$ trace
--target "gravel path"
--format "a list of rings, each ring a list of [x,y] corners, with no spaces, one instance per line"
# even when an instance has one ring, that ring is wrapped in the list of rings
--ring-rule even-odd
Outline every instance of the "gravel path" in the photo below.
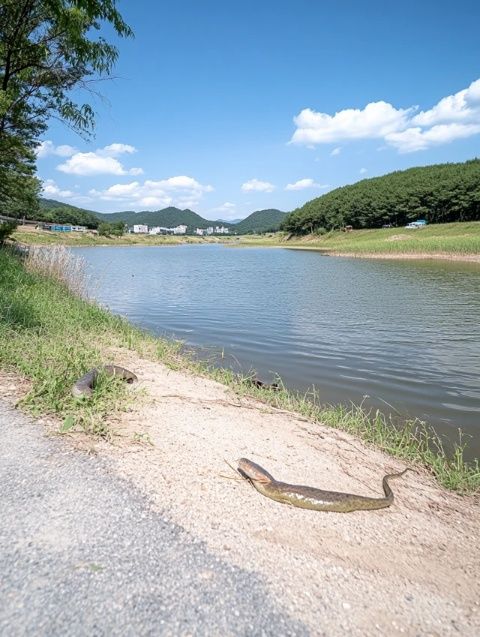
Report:
[[[62,440],[46,437],[42,428],[0,400],[0,428],[2,440],[0,451],[0,634],[5,636],[24,635],[46,636],[67,635],[302,635],[310,632],[300,621],[290,618],[267,590],[261,578],[209,552],[205,544],[152,508],[147,499],[128,482],[115,475],[108,461],[74,451]]]

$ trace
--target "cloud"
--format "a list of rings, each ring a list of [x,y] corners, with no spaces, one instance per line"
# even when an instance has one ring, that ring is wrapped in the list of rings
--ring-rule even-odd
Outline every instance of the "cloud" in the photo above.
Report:
[[[361,174],[366,174],[368,172],[367,168],[363,167],[359,170],[360,175]]]
[[[204,194],[213,191],[213,187],[209,185],[203,185],[192,177],[184,176],[177,176],[162,180],[147,180],[142,183],[138,181],[134,181],[124,184],[115,184],[102,191],[92,190],[88,194],[106,201],[113,201],[127,203],[134,207],[155,208],[173,205],[183,208],[189,208],[197,206]]]
[[[480,133],[480,78],[467,88],[443,98],[429,110],[418,112],[418,107],[414,106],[406,109],[398,109],[384,100],[367,104],[364,109],[344,109],[332,115],[315,111],[309,108],[303,110],[293,119],[296,127],[291,143],[306,145],[334,143],[341,141],[368,139],[382,139],[402,153],[424,150],[433,146],[449,143],[457,139],[466,138]],[[330,155],[339,155],[340,149],[335,148]]]
[[[47,198],[52,197],[70,198],[75,196],[77,194],[69,190],[63,190],[59,188],[53,179],[48,179],[43,182],[42,192]]]
[[[396,148],[402,153],[413,152],[426,149],[433,146],[445,144],[458,139],[471,137],[476,134],[480,133],[480,121],[479,124],[462,124],[454,123],[437,125],[423,131],[420,127],[410,128],[398,133],[391,133],[385,138],[388,143]]]
[[[345,109],[332,116],[325,113],[316,112],[308,108],[303,110],[294,119],[297,128],[291,141],[298,144],[312,144],[333,143],[343,140],[377,138],[381,138],[389,133],[404,129],[408,121],[408,117],[412,109],[395,109],[391,104],[381,101],[368,104],[363,110],[357,109]]]
[[[253,191],[264,192],[268,192],[266,193],[272,192],[275,188],[275,186],[269,182],[259,180],[254,178],[242,184],[241,189],[247,192]]]
[[[57,169],[65,173],[83,176],[88,176],[104,174],[119,175],[138,175],[143,173],[142,169],[137,167],[126,169],[123,165],[117,158],[119,155],[136,153],[136,149],[130,145],[118,143],[114,143],[92,152],[77,152],[70,157],[66,162],[57,166]]]
[[[41,159],[51,155],[54,155],[62,157],[69,157],[78,151],[77,149],[69,145],[63,145],[55,146],[52,141],[47,140],[40,143],[35,150],[37,158]]]
[[[237,205],[234,203],[228,201],[214,208],[210,211],[213,215],[220,214],[222,219],[229,220],[227,219],[232,219],[238,216]]]
[[[307,189],[311,188],[324,189],[328,188],[330,185],[324,185],[317,183],[311,178],[306,178],[296,181],[295,183],[289,184],[285,187],[285,191],[295,191]]]
[[[330,154],[332,156],[338,156],[341,152],[341,147],[337,147],[333,149]]]

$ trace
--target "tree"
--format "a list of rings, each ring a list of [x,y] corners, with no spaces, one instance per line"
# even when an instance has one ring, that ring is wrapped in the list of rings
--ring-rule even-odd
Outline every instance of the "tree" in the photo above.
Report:
[[[69,95],[73,89],[88,88],[92,79],[109,75],[118,56],[117,48],[97,33],[105,23],[111,25],[119,37],[133,36],[131,29],[123,20],[116,8],[116,0],[0,0],[0,182],[6,173],[15,172],[16,189],[0,187],[0,203],[3,207],[6,198],[14,198],[15,191],[20,195],[24,188],[17,188],[32,181],[35,170],[35,150],[41,134],[46,130],[49,118],[56,117],[85,137],[91,135],[94,127],[94,111],[88,103],[76,104]]]
[[[112,223],[103,222],[99,224],[98,228],[98,232],[100,236],[121,236],[124,234],[125,228],[124,222],[120,221]]]

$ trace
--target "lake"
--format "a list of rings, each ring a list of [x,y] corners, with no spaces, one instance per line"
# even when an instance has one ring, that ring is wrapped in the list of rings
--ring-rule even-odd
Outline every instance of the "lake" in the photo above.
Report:
[[[95,279],[91,294],[102,304],[157,335],[177,337],[198,348],[201,356],[244,372],[254,368],[262,380],[270,381],[277,373],[288,387],[306,391],[314,385],[323,403],[362,403],[402,417],[414,416],[433,424],[438,432],[456,438],[459,426],[469,437],[470,457],[480,452],[480,265],[449,262],[369,260],[329,257],[314,251],[262,248],[235,248],[219,245],[184,245],[172,247],[106,247],[74,249],[85,259]]]

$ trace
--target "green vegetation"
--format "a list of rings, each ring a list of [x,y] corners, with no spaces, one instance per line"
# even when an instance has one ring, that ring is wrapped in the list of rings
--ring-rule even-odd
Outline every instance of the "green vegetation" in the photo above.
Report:
[[[128,395],[124,386],[114,378],[102,378],[91,400],[75,399],[70,394],[72,384],[90,368],[105,362],[114,362],[112,352],[121,348],[129,348],[148,358],[160,360],[174,368],[183,368],[212,377],[230,386],[239,394],[250,394],[273,406],[299,413],[313,422],[322,423],[354,434],[394,456],[428,469],[445,487],[462,492],[476,492],[480,487],[480,468],[477,462],[469,465],[464,461],[462,440],[455,448],[453,456],[446,453],[438,437],[421,422],[408,422],[400,430],[379,412],[368,414],[360,407],[350,408],[320,405],[315,394],[299,395],[280,386],[280,391],[255,388],[247,380],[228,370],[213,368],[190,358],[186,353],[180,354],[181,344],[152,337],[118,318],[81,298],[84,282],[78,263],[71,262],[67,252],[42,251],[25,262],[6,249],[0,251],[0,339],[4,345],[0,350],[0,367],[22,374],[30,381],[31,387],[22,404],[35,414],[53,413],[62,419],[64,431],[76,427],[95,435],[112,436],[108,423],[109,416],[128,406]]]
[[[13,233],[16,230],[17,226],[16,222],[5,222],[0,220],[0,248],[4,244],[5,240],[9,238]]]
[[[5,248],[0,253],[0,339],[0,367],[19,373],[30,381],[32,387],[22,402],[33,414],[54,414],[62,419],[65,429],[76,426],[89,433],[104,436],[111,434],[106,423],[106,416],[127,406],[127,395],[124,385],[113,378],[102,378],[92,400],[73,399],[70,392],[72,384],[89,369],[105,362],[114,362],[110,352],[112,348],[125,347],[149,350],[151,354],[156,352],[164,358],[173,357],[179,347],[174,343],[154,340],[142,334],[125,321],[87,302],[70,291],[69,286],[79,295],[84,289],[85,282],[78,262],[72,262],[67,252],[49,250],[46,259],[34,258],[23,265],[19,258]]]
[[[20,225],[12,235],[12,239],[19,243],[29,245],[49,245],[78,246],[92,246],[107,245],[118,246],[127,245],[162,246],[177,245],[187,243],[217,243],[221,240],[217,237],[208,237],[177,235],[159,235],[125,234],[118,236],[114,234],[103,236],[86,232],[55,232],[40,230],[27,226]]]
[[[21,217],[27,209],[32,215],[38,208],[39,181],[35,177],[35,150],[50,118],[54,117],[64,122],[72,129],[85,136],[91,135],[94,124],[94,112],[89,104],[77,104],[68,96],[72,90],[86,88],[86,80],[108,76],[117,58],[117,49],[102,37],[95,37],[102,26],[109,26],[117,36],[127,37],[133,34],[116,9],[115,0],[2,0],[0,7],[0,212],[10,216]]]
[[[188,231],[193,233],[196,228],[206,228],[214,223],[207,220],[189,209],[181,210],[175,207],[169,207],[164,209],[155,211],[146,211],[136,212],[130,211],[110,213],[106,214],[102,213],[96,213],[96,215],[102,222],[115,222],[122,221],[131,227],[135,224],[144,224],[150,227],[160,226],[161,227],[175,227],[181,224],[188,226]]]
[[[40,209],[37,211],[29,211],[22,214],[26,219],[51,223],[79,225],[92,229],[98,228],[100,222],[95,212],[52,200],[42,199],[39,200]]]
[[[98,227],[98,235],[107,237],[110,236],[119,237],[123,236],[125,232],[125,224],[120,221],[115,223],[100,223]]]
[[[283,245],[289,245],[293,247],[314,248],[330,253],[338,254],[399,256],[418,255],[465,257],[480,255],[480,222],[459,222],[455,223],[429,225],[421,229],[411,230],[395,228],[386,229],[356,230],[349,232],[333,231],[321,236],[315,235],[299,238],[284,239]]]
[[[275,209],[268,209],[254,212],[234,226],[234,229],[237,234],[249,234],[270,232],[274,232],[279,230],[281,224],[285,217],[286,213],[280,211]]]
[[[352,185],[339,188],[311,201],[289,214],[282,224],[282,229],[296,235],[316,233],[320,234],[349,225],[355,228],[380,228],[387,223],[399,227],[418,219],[425,219],[430,223],[441,223],[480,220],[480,159],[475,159],[464,163],[435,165],[399,171],[380,177],[364,180]]]

